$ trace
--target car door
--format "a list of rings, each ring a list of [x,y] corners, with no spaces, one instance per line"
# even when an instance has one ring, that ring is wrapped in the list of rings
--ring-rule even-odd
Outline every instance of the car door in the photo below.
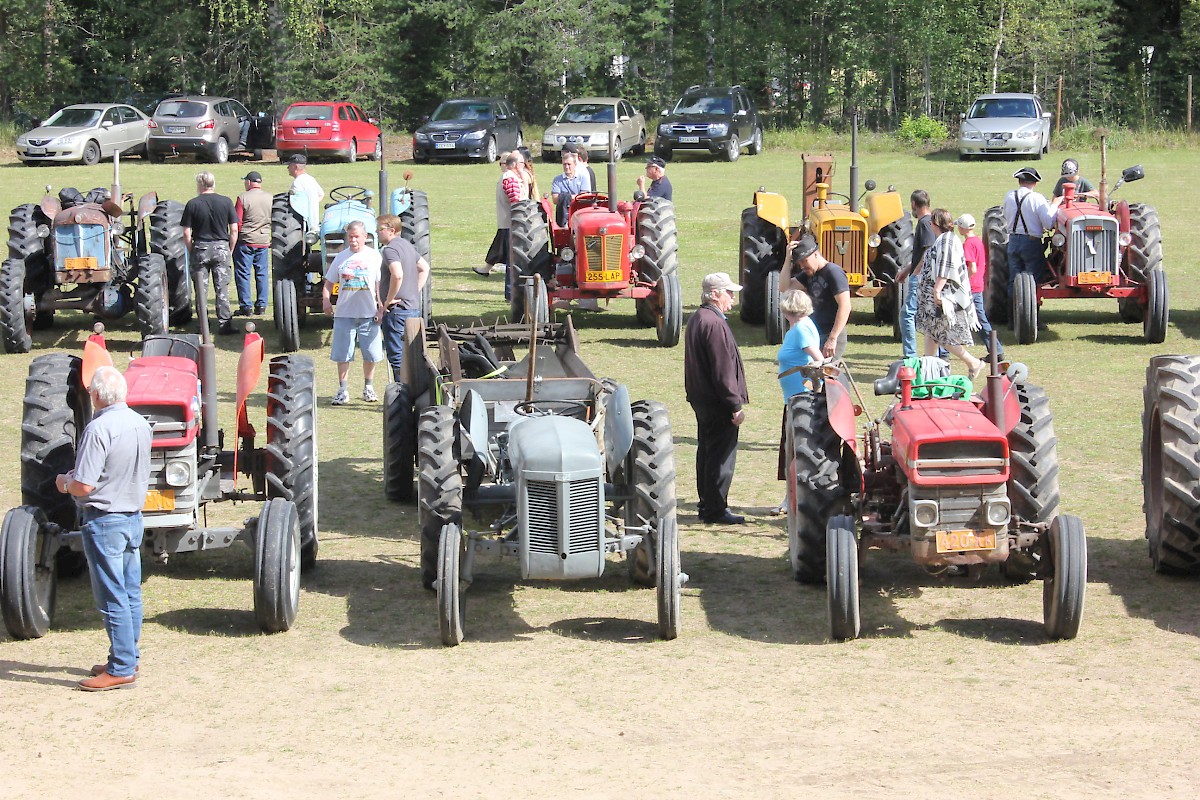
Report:
[[[132,151],[137,152],[145,142],[148,131],[144,122],[136,110],[128,106],[122,106],[118,108],[120,118],[121,136],[120,148],[122,153]]]
[[[377,126],[369,120],[368,116],[356,105],[350,104],[351,113],[355,120],[356,133],[361,148],[366,152],[372,152],[380,136],[380,132]]]
[[[617,130],[622,143],[622,151],[626,152],[636,144],[638,132],[634,129],[636,123],[633,116],[632,108],[628,102],[622,100],[617,103]]]
[[[506,101],[499,101],[492,104],[492,112],[496,122],[497,138],[501,145],[500,150],[515,150],[518,146],[517,138],[519,127],[518,122],[512,109]]]
[[[114,152],[121,148],[122,136],[121,119],[119,109],[115,107],[111,107],[105,112],[100,121],[100,125],[94,135],[100,147],[101,158],[107,158],[112,156]]]
[[[745,96],[740,92],[735,92],[733,98],[734,120],[738,136],[739,142],[744,143],[749,141],[753,134],[749,109]]]
[[[231,149],[239,148],[241,145],[243,120],[247,125],[247,138],[249,135],[249,124],[251,120],[251,114],[241,103],[235,100],[229,100],[227,104],[229,113],[233,120],[233,131],[232,138],[229,138]]]

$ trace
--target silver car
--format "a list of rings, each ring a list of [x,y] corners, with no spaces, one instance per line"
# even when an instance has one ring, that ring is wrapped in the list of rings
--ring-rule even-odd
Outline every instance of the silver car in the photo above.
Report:
[[[151,162],[160,162],[168,156],[195,155],[215,163],[226,163],[231,153],[251,152],[257,160],[262,158],[262,150],[275,148],[273,121],[264,115],[253,115],[238,101],[232,98],[201,95],[171,97],[162,101],[155,110],[150,126],[147,155]]]
[[[562,148],[568,142],[587,149],[590,157],[607,161],[611,147],[616,160],[628,151],[634,154],[644,153],[647,139],[645,118],[626,99],[612,97],[583,97],[568,102],[552,125],[545,130],[542,142],[543,158],[547,161],[560,161]]]
[[[76,104],[59,110],[38,127],[16,138],[17,157],[27,164],[74,162],[92,165],[119,152],[123,155],[144,155],[149,129],[149,118],[139,110],[127,105],[111,104]]]
[[[960,115],[959,150],[960,160],[966,160],[973,156],[988,156],[995,155],[1014,156],[1027,155],[1039,159],[1049,151],[1051,114],[1044,110],[1040,99],[1036,94],[1020,93],[997,93],[982,95],[975,100],[969,112]]]

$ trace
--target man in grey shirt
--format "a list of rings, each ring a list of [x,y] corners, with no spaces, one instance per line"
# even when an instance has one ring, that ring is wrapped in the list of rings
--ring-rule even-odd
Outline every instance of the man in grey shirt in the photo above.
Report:
[[[412,244],[400,235],[402,224],[400,218],[394,215],[381,215],[377,221],[377,236],[381,244],[382,268],[379,296],[385,310],[381,323],[384,347],[393,375],[393,381],[400,382],[404,351],[404,336],[405,320],[420,316],[420,297],[430,274],[430,266]]]
[[[144,418],[125,405],[126,383],[122,374],[111,366],[97,368],[89,390],[95,414],[81,437],[74,470],[56,477],[58,491],[72,496],[83,514],[82,538],[97,607],[103,617],[110,644],[109,660],[92,668],[92,677],[78,682],[84,692],[134,687],[137,676],[142,615],[140,548],[143,536],[142,512],[148,487],[150,471],[151,427]]]

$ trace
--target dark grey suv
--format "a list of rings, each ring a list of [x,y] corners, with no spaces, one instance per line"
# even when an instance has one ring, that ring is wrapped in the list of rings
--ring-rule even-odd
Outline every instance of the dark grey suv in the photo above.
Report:
[[[257,159],[262,159],[262,150],[274,148],[274,127],[272,118],[262,114],[253,115],[238,101],[231,98],[200,95],[171,97],[160,102],[149,125],[150,135],[147,141],[147,153],[149,160],[160,163],[166,156],[192,154],[216,163],[225,163],[232,152],[252,152]]]
[[[729,161],[735,161],[744,147],[750,155],[757,155],[762,149],[762,128],[755,105],[743,88],[739,85],[724,87],[690,87],[670,110],[664,110],[657,129],[654,148],[654,154],[669,161],[674,150],[706,150]]]

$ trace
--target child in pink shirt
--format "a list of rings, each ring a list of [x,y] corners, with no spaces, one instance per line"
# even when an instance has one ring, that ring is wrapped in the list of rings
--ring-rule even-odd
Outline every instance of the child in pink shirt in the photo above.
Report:
[[[955,222],[958,232],[964,239],[963,245],[964,255],[970,280],[970,287],[977,316],[982,326],[981,331],[990,356],[992,328],[984,310],[983,294],[987,279],[987,246],[975,233],[976,220],[969,214],[963,214]],[[997,358],[1003,357],[1003,345],[997,340],[998,349]]]

